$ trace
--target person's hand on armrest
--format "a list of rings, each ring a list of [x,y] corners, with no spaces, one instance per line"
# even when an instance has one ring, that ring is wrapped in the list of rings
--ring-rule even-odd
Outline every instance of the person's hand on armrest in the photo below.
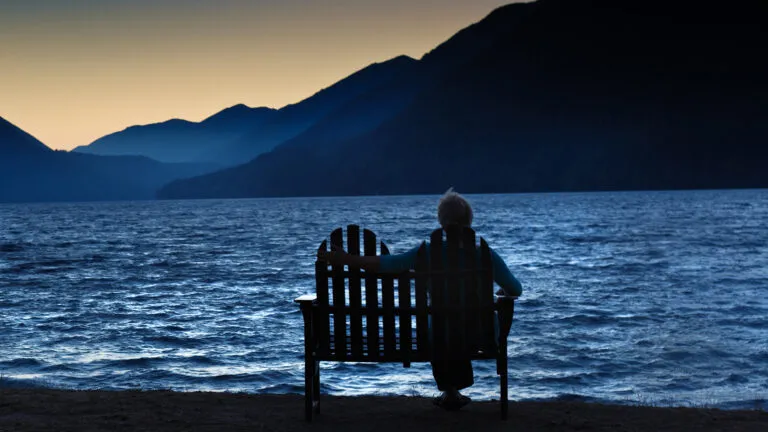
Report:
[[[349,264],[349,258],[350,256],[343,248],[332,245],[332,251],[318,251],[317,256],[317,261],[324,261],[333,266],[340,265],[344,265]]]
[[[360,256],[348,254],[342,247],[332,246],[332,251],[318,251],[317,257],[318,261],[324,261],[333,266],[341,266],[346,265],[359,267],[367,271],[377,271],[379,267],[379,257],[375,256]]]

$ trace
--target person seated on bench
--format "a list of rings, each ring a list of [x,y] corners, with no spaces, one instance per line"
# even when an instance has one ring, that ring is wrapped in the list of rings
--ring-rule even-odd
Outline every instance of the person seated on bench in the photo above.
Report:
[[[461,394],[459,391],[474,384],[472,362],[468,359],[433,359],[432,364],[433,375],[437,385],[442,394],[434,401],[437,405],[448,410],[457,410],[470,402],[469,398]],[[344,250],[338,249],[327,252],[324,257],[331,265],[353,265],[369,271],[380,272],[401,272],[415,267],[416,258],[420,245],[417,246],[402,254],[377,256],[359,256],[347,254]],[[438,221],[443,228],[456,224],[462,226],[470,227],[473,219],[473,211],[467,200],[451,188],[441,198],[438,203],[437,214]],[[491,249],[494,280],[500,287],[505,295],[518,296],[522,293],[522,287],[519,281],[515,278],[501,257]]]

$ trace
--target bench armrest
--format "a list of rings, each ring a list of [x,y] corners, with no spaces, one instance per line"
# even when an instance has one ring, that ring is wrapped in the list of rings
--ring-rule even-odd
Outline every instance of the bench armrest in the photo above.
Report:
[[[500,330],[499,339],[500,345],[506,346],[506,340],[509,334],[511,327],[514,314],[514,303],[518,296],[495,295],[495,307],[498,313],[499,325],[499,332]]]
[[[518,298],[517,296],[495,295],[495,299],[494,301],[497,311],[503,312],[512,311],[514,310],[514,303]]]
[[[294,300],[295,303],[298,303],[302,305],[305,304],[310,304],[315,302],[316,300],[316,294],[307,294],[299,297]]]

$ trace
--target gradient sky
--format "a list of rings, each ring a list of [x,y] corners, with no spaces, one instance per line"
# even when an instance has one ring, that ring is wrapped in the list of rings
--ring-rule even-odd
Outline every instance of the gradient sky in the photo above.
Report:
[[[369,64],[404,54],[418,58],[465,26],[481,19],[495,8],[513,0],[130,0],[2,0],[0,7],[0,115],[55,149],[68,149],[89,143],[101,136],[134,125],[180,118],[198,121],[226,107],[239,103],[255,106],[279,107],[298,101]]]

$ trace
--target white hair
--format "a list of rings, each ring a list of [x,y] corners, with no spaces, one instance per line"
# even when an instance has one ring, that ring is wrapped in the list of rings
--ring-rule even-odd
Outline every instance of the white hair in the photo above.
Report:
[[[439,200],[437,211],[438,220],[441,226],[445,227],[456,224],[463,226],[470,227],[473,219],[473,212],[471,207],[467,200],[462,196],[454,191],[451,186]]]

